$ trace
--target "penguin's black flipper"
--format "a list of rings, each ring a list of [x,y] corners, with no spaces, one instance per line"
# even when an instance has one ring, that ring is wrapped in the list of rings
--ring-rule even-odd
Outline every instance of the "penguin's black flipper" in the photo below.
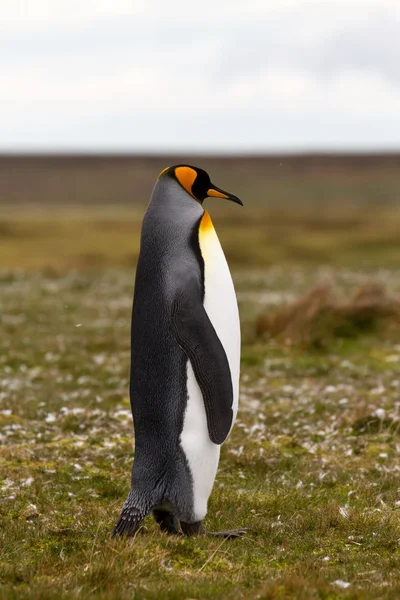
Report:
[[[172,307],[172,327],[178,343],[190,359],[196,379],[203,395],[205,406],[209,436],[211,441],[216,444],[222,444],[228,436],[232,423],[233,413],[232,409],[233,399],[233,392],[230,368],[225,351],[207,314],[200,299],[195,299],[182,292],[175,297]]]

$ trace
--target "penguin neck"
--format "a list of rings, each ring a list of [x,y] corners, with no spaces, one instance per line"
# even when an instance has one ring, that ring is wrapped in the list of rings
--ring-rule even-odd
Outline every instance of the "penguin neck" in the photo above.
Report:
[[[162,213],[164,219],[177,223],[194,223],[203,217],[204,209],[202,205],[191,196],[175,181],[161,179],[157,183],[152,194],[150,205],[156,211]]]

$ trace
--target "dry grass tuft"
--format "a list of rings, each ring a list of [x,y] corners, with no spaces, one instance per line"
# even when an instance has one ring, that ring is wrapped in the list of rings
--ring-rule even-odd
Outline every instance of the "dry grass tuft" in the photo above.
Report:
[[[332,285],[325,283],[319,284],[306,294],[291,304],[280,308],[274,312],[267,312],[260,315],[256,323],[256,330],[257,336],[266,336],[279,338],[290,344],[303,344],[307,346],[317,348],[326,346],[333,338],[354,338],[389,325],[400,326],[400,299],[389,295],[385,287],[379,283],[369,282],[359,288],[350,300],[344,302],[336,298]]]

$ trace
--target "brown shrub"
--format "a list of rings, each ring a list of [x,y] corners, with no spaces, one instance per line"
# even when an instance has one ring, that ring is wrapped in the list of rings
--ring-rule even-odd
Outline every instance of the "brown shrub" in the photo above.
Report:
[[[388,295],[384,286],[375,282],[369,282],[361,287],[349,301],[344,302],[337,299],[331,285],[326,283],[320,284],[292,304],[278,308],[275,312],[264,312],[258,318],[256,324],[256,336],[267,336],[279,338],[288,343],[298,343],[317,348],[326,346],[333,338],[344,338],[355,337],[375,330],[389,323],[400,326],[400,299]]]

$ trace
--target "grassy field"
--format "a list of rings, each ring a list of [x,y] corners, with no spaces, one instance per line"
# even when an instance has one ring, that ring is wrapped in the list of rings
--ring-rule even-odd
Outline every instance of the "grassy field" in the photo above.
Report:
[[[242,170],[216,162],[214,183],[242,196],[246,207],[208,204],[232,268],[239,300],[243,338],[240,412],[233,433],[224,447],[205,525],[212,530],[242,526],[250,528],[246,538],[230,541],[207,538],[183,539],[162,535],[150,517],[134,540],[110,540],[110,533],[127,494],[133,454],[133,436],[128,393],[131,300],[141,218],[146,201],[116,202],[95,200],[105,170],[97,165],[91,176],[82,166],[56,166],[8,165],[0,176],[0,521],[0,598],[16,600],[66,598],[199,600],[204,598],[304,600],[400,598],[400,321],[391,315],[360,322],[354,328],[328,327],[321,344],[309,344],[306,339],[256,335],[260,315],[272,316],[322,282],[329,284],[340,302],[345,302],[371,280],[394,302],[400,297],[400,182],[397,165],[289,164],[285,177],[262,178],[262,164],[242,165]],[[50,202],[64,181],[77,192],[71,201]],[[135,165],[145,173],[160,169],[150,161]],[[152,185],[145,179],[142,193],[147,197]],[[240,172],[248,178],[236,186]],[[108,168],[124,171],[119,163]],[[264,170],[269,175],[275,163]]]

